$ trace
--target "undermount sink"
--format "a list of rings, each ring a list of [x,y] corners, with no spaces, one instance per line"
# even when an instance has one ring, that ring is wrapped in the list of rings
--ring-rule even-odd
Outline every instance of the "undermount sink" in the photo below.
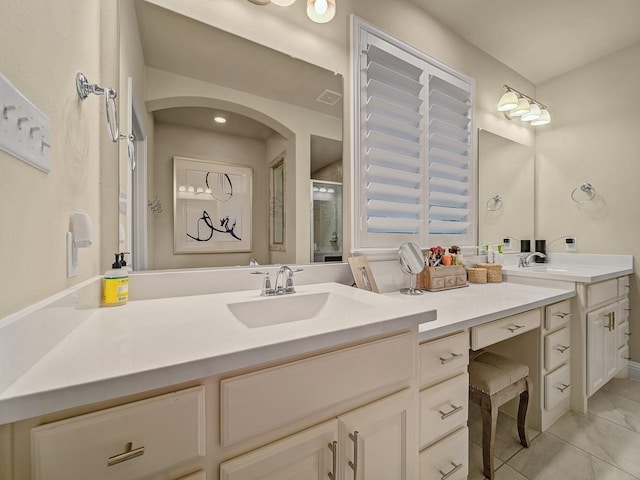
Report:
[[[309,294],[297,294],[269,297],[227,304],[228,308],[234,317],[249,328],[257,328],[299,321],[317,319],[342,314],[353,308],[373,308],[366,304],[338,294],[333,292],[321,292]]]

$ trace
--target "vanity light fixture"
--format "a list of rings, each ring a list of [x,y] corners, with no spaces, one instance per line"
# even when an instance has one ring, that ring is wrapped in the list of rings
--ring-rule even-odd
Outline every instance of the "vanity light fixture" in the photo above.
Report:
[[[506,91],[501,97],[498,103],[497,110],[503,112],[506,118],[511,119],[518,117],[525,122],[529,122],[533,126],[537,126],[549,124],[551,120],[549,111],[547,106],[515,89],[507,85],[503,85]]]
[[[307,15],[309,19],[316,23],[326,23],[330,21],[334,18],[336,11],[336,0],[307,0]]]

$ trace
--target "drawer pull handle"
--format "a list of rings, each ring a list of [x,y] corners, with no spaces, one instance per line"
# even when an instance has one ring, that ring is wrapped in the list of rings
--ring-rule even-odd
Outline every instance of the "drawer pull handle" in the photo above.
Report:
[[[631,359],[631,357],[624,357],[624,359],[630,361]]]
[[[353,462],[348,460],[348,464],[353,471],[353,480],[357,480],[358,458],[358,447],[359,435],[358,431],[354,431],[353,434],[349,433],[349,438],[353,441],[354,445],[353,456]]]
[[[516,323],[516,325],[512,327],[508,327],[507,329],[512,333],[513,333],[517,330],[525,327],[525,325],[517,325]]]
[[[633,335],[632,334],[631,332],[626,332],[628,333],[624,333],[624,335],[629,336]]]
[[[445,473],[441,470],[438,471],[441,475],[441,480],[445,480],[451,476],[463,467],[463,463],[457,464],[453,462],[450,462],[453,467],[450,471]]]
[[[567,346],[561,345],[556,348],[560,353],[564,353],[568,350],[571,349],[571,346]]]
[[[447,358],[439,357],[439,359],[442,365],[446,364],[458,358],[463,356],[463,354],[461,354],[451,353],[451,356]]]
[[[564,318],[571,315],[571,313],[565,312],[557,312],[553,315],[560,317],[561,319],[565,319]]]
[[[112,466],[129,460],[140,456],[144,455],[145,450],[144,446],[132,450],[133,442],[128,442],[125,447],[125,452],[118,454],[108,458],[107,462],[107,466]]]
[[[332,480],[336,480],[337,464],[337,441],[333,441],[333,442],[328,444],[328,447],[332,453],[332,471],[328,473],[328,477]]]
[[[568,389],[571,385],[569,384],[561,384],[561,386],[556,387],[561,393],[565,393],[563,392]]]
[[[449,417],[456,413],[461,411],[465,407],[461,406],[456,406],[452,404],[451,405],[450,405],[453,409],[448,412],[444,412],[441,410],[439,410],[440,416],[441,414],[441,419],[444,420]]]

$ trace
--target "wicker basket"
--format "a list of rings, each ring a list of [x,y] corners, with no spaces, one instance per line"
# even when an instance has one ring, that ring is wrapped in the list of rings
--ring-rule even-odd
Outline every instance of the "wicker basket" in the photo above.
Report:
[[[467,274],[469,283],[483,284],[487,283],[488,270],[482,268],[467,268]]]
[[[482,268],[487,270],[487,281],[490,283],[502,283],[502,265],[494,263],[480,263],[476,265],[478,268]]]

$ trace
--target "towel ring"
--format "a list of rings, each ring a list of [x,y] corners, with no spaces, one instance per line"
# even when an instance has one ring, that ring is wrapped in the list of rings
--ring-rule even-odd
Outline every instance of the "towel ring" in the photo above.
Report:
[[[571,197],[572,201],[578,204],[582,204],[587,203],[593,200],[596,195],[596,190],[590,183],[586,182],[573,189],[571,193]],[[580,200],[576,199],[575,195],[578,191],[579,190],[587,194],[587,200]]]
[[[502,208],[503,204],[503,198],[501,194],[497,194],[493,196],[487,201],[487,210],[490,211],[496,211]],[[489,205],[492,204],[493,208]]]
[[[104,95],[105,101],[105,111],[107,126],[113,142],[117,144],[119,137],[119,124],[116,100],[117,94],[116,90],[108,87],[104,88],[96,84],[91,84],[83,73],[78,72],[76,76],[76,88],[80,99],[85,100],[91,94],[100,95]]]

